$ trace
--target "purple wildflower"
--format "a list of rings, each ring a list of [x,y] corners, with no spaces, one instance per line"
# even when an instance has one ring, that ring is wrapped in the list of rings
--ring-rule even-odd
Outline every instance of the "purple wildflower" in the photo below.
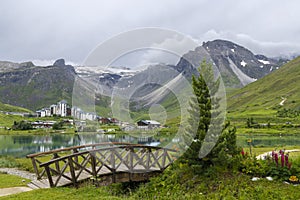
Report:
[[[277,167],[278,167],[278,154],[276,152],[274,155],[275,162]]]
[[[288,167],[289,163],[289,159],[288,161],[289,157],[289,154],[286,154],[285,157],[285,166]]]

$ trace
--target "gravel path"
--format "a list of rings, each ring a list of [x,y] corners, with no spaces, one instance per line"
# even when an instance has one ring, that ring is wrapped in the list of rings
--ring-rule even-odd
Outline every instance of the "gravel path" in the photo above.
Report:
[[[20,170],[16,168],[0,168],[0,172],[3,172],[8,174],[20,176],[20,177],[32,180],[36,180],[36,175],[27,171]]]
[[[0,189],[0,197],[9,195],[14,194],[20,193],[23,192],[31,191],[32,189],[28,187],[12,187],[10,188],[4,188]]]

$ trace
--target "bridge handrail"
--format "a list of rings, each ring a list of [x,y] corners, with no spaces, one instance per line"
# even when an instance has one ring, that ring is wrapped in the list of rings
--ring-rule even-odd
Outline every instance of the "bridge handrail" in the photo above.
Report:
[[[121,142],[104,142],[102,143],[88,144],[76,146],[69,147],[58,149],[53,150],[45,152],[36,153],[34,154],[30,154],[25,157],[30,158],[32,158],[50,154],[57,153],[61,152],[68,151],[76,149],[80,149],[89,147],[93,147],[107,145],[134,145],[136,144]]]
[[[50,165],[56,162],[58,162],[62,160],[68,159],[70,157],[74,157],[89,153],[94,152],[100,151],[104,151],[113,149],[122,148],[139,148],[154,149],[158,150],[162,149],[167,151],[176,152],[177,152],[176,150],[167,148],[152,146],[148,146],[136,144],[128,144],[130,145],[126,145],[114,147],[108,147],[95,149],[83,151],[81,152],[75,153],[68,155],[53,159],[50,160],[46,162],[40,164],[39,167],[44,167],[48,165]]]

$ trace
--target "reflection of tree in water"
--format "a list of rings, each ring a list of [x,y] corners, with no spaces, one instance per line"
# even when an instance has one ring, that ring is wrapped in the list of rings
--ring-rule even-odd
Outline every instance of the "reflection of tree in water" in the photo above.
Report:
[[[73,138],[73,146],[81,145],[81,140],[82,142],[80,135],[79,134],[75,134]]]
[[[30,136],[26,135],[27,136],[12,136],[13,142],[15,144],[31,144],[34,138],[32,137],[34,136]]]
[[[51,135],[52,139],[52,145],[51,149],[61,148],[63,147],[72,146],[73,144],[73,140],[72,135],[64,134],[66,135],[60,134],[54,134],[56,135]]]

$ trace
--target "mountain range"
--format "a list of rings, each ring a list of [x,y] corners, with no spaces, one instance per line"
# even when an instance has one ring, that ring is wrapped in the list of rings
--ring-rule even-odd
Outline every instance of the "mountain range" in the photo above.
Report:
[[[90,84],[98,87],[101,98],[110,98],[114,90],[121,90],[125,88],[132,93],[132,101],[142,103],[141,107],[163,102],[170,97],[170,92],[164,91],[163,86],[168,85],[168,88],[178,88],[178,80],[182,80],[182,77],[190,79],[193,74],[197,74],[196,68],[203,59],[207,59],[215,65],[219,70],[226,87],[231,88],[240,88],[265,76],[270,73],[278,69],[289,60],[269,58],[263,55],[255,55],[249,50],[239,45],[229,41],[221,40],[216,40],[203,43],[200,47],[185,53],[176,65],[160,64],[148,66],[145,70],[139,71],[132,70],[128,68],[108,68],[104,70],[99,70],[99,68],[85,66],[77,67],[66,65],[63,59],[57,60],[53,65],[47,66],[36,66],[31,62],[22,63],[0,62],[0,102],[23,107],[33,110],[55,103],[61,99],[65,99],[71,103],[73,87],[76,76]],[[128,88],[135,88],[134,92]],[[122,95],[122,92],[118,94]]]

